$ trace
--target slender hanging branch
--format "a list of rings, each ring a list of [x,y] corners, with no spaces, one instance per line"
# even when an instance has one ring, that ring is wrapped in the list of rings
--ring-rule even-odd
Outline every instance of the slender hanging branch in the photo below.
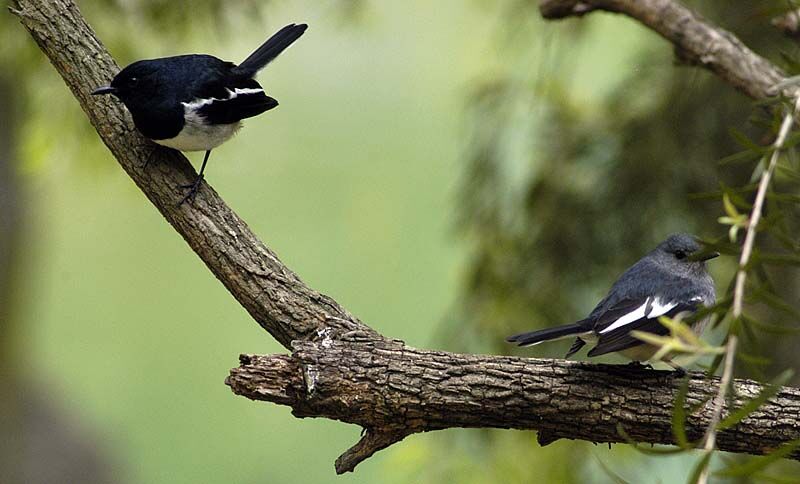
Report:
[[[297,417],[325,417],[359,425],[366,430],[360,442],[336,460],[337,473],[349,471],[375,452],[414,433],[453,427],[488,427],[537,429],[542,446],[561,438],[627,443],[627,435],[641,442],[672,443],[671,408],[679,384],[671,373],[575,362],[457,354],[413,349],[398,341],[385,338],[355,318],[332,299],[309,288],[267,248],[209,186],[204,185],[193,205],[176,206],[183,193],[175,188],[194,180],[194,170],[182,154],[153,146],[136,132],[127,112],[116,104],[88,95],[96,86],[106,83],[119,69],[71,0],[13,0],[11,9],[58,71],[106,145],[129,176],[221,282],[264,329],[293,353],[289,355],[241,356],[241,366],[232,370],[227,383],[235,393],[292,407]],[[762,455],[784,442],[800,438],[800,389],[783,388],[759,410],[717,436],[718,449]],[[784,77],[781,71],[751,52],[730,34],[707,24],[694,14],[684,20],[687,39],[710,29],[725,48],[695,57],[731,84],[754,97],[768,96],[769,88]],[[713,412],[708,401],[687,419],[687,435],[701,438]],[[687,402],[703,403],[718,381],[692,375]],[[735,380],[736,397],[749,398],[759,393],[762,385],[746,380]],[[609,3],[653,5],[656,1],[620,2]],[[679,36],[661,34],[678,44]],[[575,6],[604,2],[571,2]],[[693,50],[678,46],[692,58]],[[146,171],[142,166],[148,158],[152,162]]]
[[[709,421],[704,441],[703,448],[705,454],[710,454],[716,449],[717,427],[721,420],[722,413],[725,407],[726,396],[728,388],[731,383],[733,376],[733,370],[738,339],[735,335],[730,335],[726,347],[726,351],[724,369],[722,376],[719,382],[718,392],[714,398],[712,415]],[[709,461],[706,462],[696,484],[705,484],[708,482],[709,470]]]
[[[599,10],[627,15],[659,34],[674,45],[676,55],[681,61],[702,66],[710,70],[735,88],[752,98],[760,100],[777,94],[774,87],[786,77],[785,73],[775,65],[752,51],[733,34],[708,22],[695,12],[675,0],[539,0],[540,12],[545,19],[561,19],[572,16],[581,16]]]
[[[752,211],[748,223],[747,230],[743,244],[739,262],[739,266],[736,277],[732,307],[732,317],[737,320],[742,314],[745,285],[747,274],[747,268],[752,252],[755,241],[756,232],[762,215],[766,194],[781,152],[784,146],[797,112],[800,108],[800,95],[798,95],[792,108],[783,118],[778,135],[773,144],[772,152],[768,166],[762,173]]]

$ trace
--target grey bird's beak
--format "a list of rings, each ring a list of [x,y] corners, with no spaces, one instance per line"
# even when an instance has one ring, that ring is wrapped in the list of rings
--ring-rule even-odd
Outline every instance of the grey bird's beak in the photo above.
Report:
[[[709,253],[702,255],[700,259],[698,260],[705,261],[716,258],[716,257],[721,256],[719,252],[714,251]]]
[[[116,88],[115,88],[111,86],[102,86],[98,88],[91,92],[91,95],[99,95],[114,94],[117,92]]]

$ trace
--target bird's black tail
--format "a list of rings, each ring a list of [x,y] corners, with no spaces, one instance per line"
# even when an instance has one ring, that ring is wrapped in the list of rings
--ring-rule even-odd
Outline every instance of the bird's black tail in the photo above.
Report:
[[[586,332],[587,328],[583,325],[584,321],[579,321],[575,323],[562,326],[523,333],[508,337],[506,341],[512,343],[516,343],[520,346],[528,346],[537,344],[546,341],[554,340],[577,335]]]
[[[240,74],[251,76],[264,67],[300,37],[306,30],[308,26],[305,24],[290,24],[278,31],[235,68],[235,71]]]

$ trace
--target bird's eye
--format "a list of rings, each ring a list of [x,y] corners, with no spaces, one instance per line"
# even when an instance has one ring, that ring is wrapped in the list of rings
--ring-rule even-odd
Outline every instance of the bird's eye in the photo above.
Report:
[[[680,260],[685,258],[686,257],[686,253],[682,250],[676,250],[674,253],[675,257]]]
[[[137,84],[139,80],[137,77],[131,77],[130,80],[130,84],[133,85]]]

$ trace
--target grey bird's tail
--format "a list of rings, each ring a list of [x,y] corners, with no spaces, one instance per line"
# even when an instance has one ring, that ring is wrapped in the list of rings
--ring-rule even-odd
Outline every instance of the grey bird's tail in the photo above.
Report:
[[[284,27],[273,35],[234,69],[239,74],[248,76],[252,76],[264,67],[300,37],[306,30],[308,26],[305,24],[291,24]]]
[[[575,323],[552,328],[523,333],[508,337],[506,341],[512,343],[516,343],[520,346],[531,346],[542,342],[564,338],[578,335],[587,331],[587,329],[584,325],[584,320]]]

